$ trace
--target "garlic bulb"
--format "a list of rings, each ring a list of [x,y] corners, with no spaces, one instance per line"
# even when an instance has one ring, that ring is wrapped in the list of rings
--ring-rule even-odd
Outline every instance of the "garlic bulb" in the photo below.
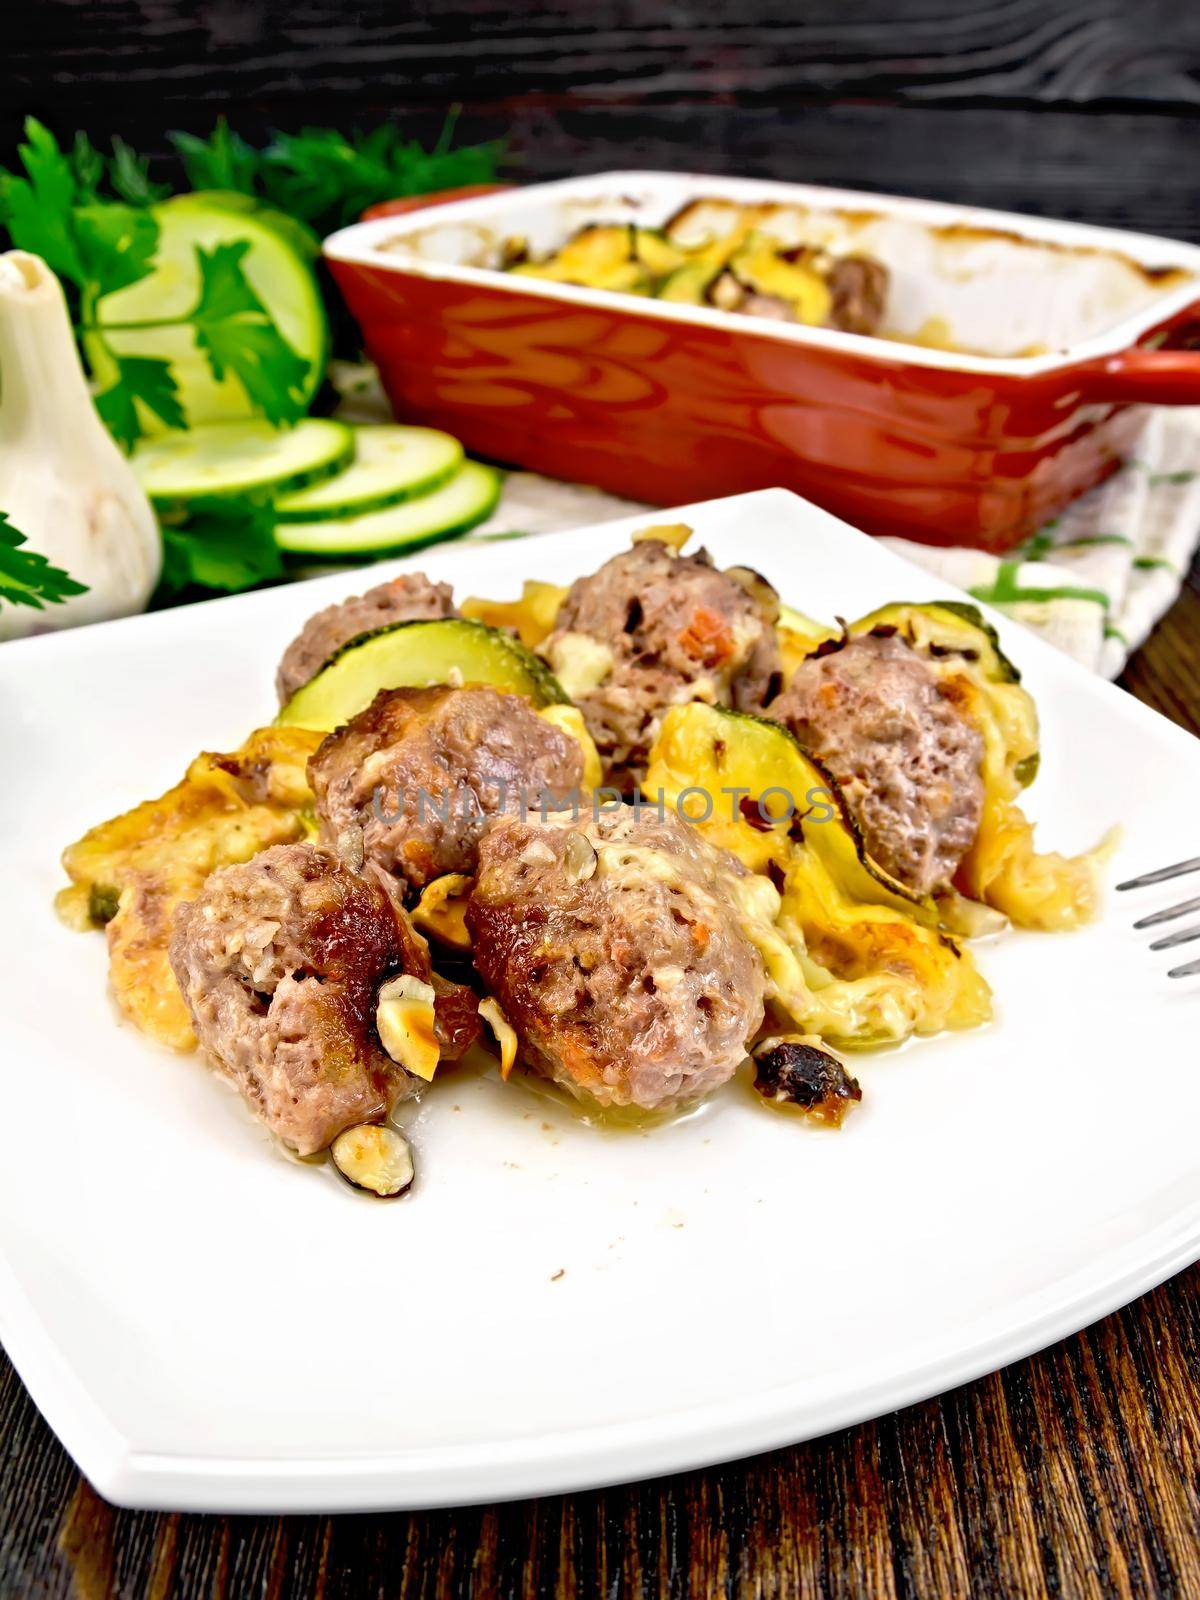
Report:
[[[127,615],[144,609],[161,568],[161,541],[155,516],[133,473],[95,411],[81,365],[61,286],[42,259],[19,250],[0,255],[0,507],[30,547],[88,589],[42,611],[0,604],[0,640]]]

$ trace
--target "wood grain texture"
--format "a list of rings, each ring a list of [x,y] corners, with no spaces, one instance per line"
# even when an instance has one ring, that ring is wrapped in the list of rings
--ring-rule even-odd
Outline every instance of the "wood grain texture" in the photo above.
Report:
[[[25,112],[35,111],[66,137],[81,126],[100,140],[118,132],[171,167],[165,130],[208,131],[219,113],[250,137],[307,124],[371,124],[394,116],[422,139],[433,139],[449,104],[461,102],[463,138],[509,137],[513,176],[534,178],[636,164],[782,177],[914,193],[1200,238],[1194,174],[1200,99],[1200,6],[1185,0],[992,0],[964,5],[958,0],[804,0],[690,0],[634,5],[628,0],[536,0],[515,9],[501,0],[362,1],[338,8],[317,0],[41,0],[4,7],[5,43],[0,58],[0,160],[11,160]]]
[[[13,8],[6,32],[9,70],[19,82],[123,102],[145,86],[159,103],[220,102],[232,93],[252,99],[305,100],[317,58],[324,92],[360,94],[365,85],[379,101],[437,104],[452,96],[477,104],[532,97],[665,102],[727,95],[778,103],[848,97],[953,103],[1197,106],[1200,102],[1200,14],[1181,0],[987,0],[968,6],[949,0],[897,7],[893,0],[760,1],[735,7],[722,0],[678,0],[670,6],[601,0],[573,4],[540,0],[514,8],[503,0],[418,0],[400,7],[387,0],[364,0],[340,12],[312,0],[264,0],[250,7],[239,0],[47,0],[38,6]]]
[[[909,0],[742,0],[674,0],[670,6],[615,0],[356,1],[353,6],[237,0],[9,0],[0,65],[0,159],[10,159],[24,111],[37,110],[60,132],[118,133],[165,156],[168,127],[206,131],[219,111],[249,136],[305,123],[366,124],[396,113],[420,136],[433,136],[448,102],[465,101],[464,136],[510,135],[517,177],[643,165],[777,176],[928,195],[1200,238],[1200,11],[1191,0]],[[751,1461],[605,1492],[422,1515],[230,1519],[117,1512],[78,1475],[0,1356],[0,1596],[153,1599],[524,1600],[528,1597],[772,1600],[776,1597],[1188,1597],[1200,1595],[1200,1270],[1194,1269],[1090,1330],[1004,1372],[871,1424]],[[1124,686],[1194,732],[1200,732],[1200,572],[1125,675]]]
[[[862,1427],[742,1463],[603,1492],[438,1513],[294,1518],[164,1516],[116,1511],[80,1479],[6,1363],[0,1368],[0,1595],[248,1600],[249,1596],[419,1600],[524,1600],[527,1596],[748,1600],[772,1597],[996,1597],[1193,1596],[1200,1592],[1200,1269],[1194,1269],[1083,1334],[994,1376]]]

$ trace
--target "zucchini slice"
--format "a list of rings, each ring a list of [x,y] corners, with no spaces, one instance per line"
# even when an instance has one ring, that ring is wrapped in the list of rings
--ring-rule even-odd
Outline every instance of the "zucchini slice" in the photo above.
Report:
[[[385,508],[430,492],[452,476],[463,465],[464,453],[461,444],[450,435],[434,429],[393,425],[367,425],[354,428],[355,453],[353,461],[335,476],[311,486],[287,492],[276,499],[275,510],[279,522],[342,520]]]
[[[249,420],[213,424],[141,440],[130,457],[131,465],[148,497],[159,509],[179,506],[195,500],[259,498],[267,501],[279,493],[317,483],[340,472],[353,458],[355,443],[353,431],[345,424],[331,419],[305,419],[292,428],[279,430],[264,421]]]
[[[668,710],[653,748],[642,792],[652,799],[661,789],[669,800],[689,790],[708,795],[718,816],[722,807],[729,808],[737,792],[756,804],[766,794],[773,797],[765,807],[773,813],[792,806],[791,830],[827,864],[839,883],[859,902],[891,907],[933,928],[939,921],[934,902],[909,890],[870,858],[841,789],[826,769],[780,724],[754,715],[694,702]]]
[[[113,369],[105,345],[118,356],[141,356],[168,360],[189,427],[257,414],[241,383],[231,374],[217,380],[203,351],[197,347],[194,328],[182,320],[195,309],[202,285],[196,250],[244,242],[248,248],[240,263],[247,280],[290,348],[308,364],[297,408],[304,409],[322,382],[328,355],[328,326],[320,291],[309,260],[277,220],[231,205],[220,193],[181,195],[152,208],[160,231],[154,271],[141,281],[99,298],[94,314],[101,334],[84,336],[85,353],[101,387],[106,386]],[[139,418],[146,433],[167,432],[161,421],[139,405]],[[140,328],[130,325],[153,322],[159,326]]]
[[[468,460],[450,478],[429,493],[381,509],[355,516],[279,523],[276,529],[276,540],[283,551],[315,560],[343,561],[362,556],[376,557],[401,552],[467,531],[490,515],[499,498],[502,477],[495,469]]]
[[[803,1029],[845,1046],[893,1043],[911,1035],[975,1025],[990,1014],[990,993],[970,957],[940,931],[933,902],[919,901],[869,859],[836,783],[779,724],[696,702],[671,708],[664,717],[642,790],[649,800],[670,802],[712,842],[731,850],[755,876],[742,882],[742,892],[762,915],[745,919],[744,928],[761,953],[776,1003]]]
[[[475,621],[462,618],[400,623],[369,632],[348,643],[280,710],[276,723],[327,732],[341,725],[368,706],[380,691],[391,688],[452,683],[482,683],[528,697],[536,708],[567,701],[567,696],[545,665],[510,635]]]
[[[1020,672],[1001,650],[997,633],[975,606],[967,602],[945,600],[926,604],[896,602],[877,609],[852,624],[849,630],[851,635],[867,634],[886,627],[898,630],[918,653],[932,657],[959,656],[969,663],[976,663],[991,683],[1020,683]]]

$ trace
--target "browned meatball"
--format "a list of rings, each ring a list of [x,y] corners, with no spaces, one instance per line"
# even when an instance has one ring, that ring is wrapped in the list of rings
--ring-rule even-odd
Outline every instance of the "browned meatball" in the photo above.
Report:
[[[830,271],[828,281],[833,303],[827,325],[840,330],[874,336],[882,323],[889,285],[889,272],[882,263],[870,257],[850,255],[836,259]]]
[[[302,1155],[322,1149],[345,1127],[385,1116],[412,1081],[383,1051],[373,1026],[378,986],[386,974],[404,969],[403,936],[388,898],[376,884],[354,875],[329,855],[303,843],[271,847],[247,862],[212,873],[196,901],[177,907],[170,950],[172,966],[203,1048],[269,1127]]]
[[[410,621],[442,619],[456,615],[451,587],[443,583],[433,584],[422,572],[403,575],[314,614],[284,652],[277,672],[276,687],[280,704],[285,704],[342,646],[361,635],[389,624]]]
[[[873,859],[909,887],[924,894],[948,883],[979,830],[983,799],[983,739],[920,656],[900,636],[870,634],[849,639],[837,649],[801,662],[787,690],[768,707],[767,715],[785,724],[808,750],[822,760],[843,789]]]
[[[412,892],[445,873],[471,872],[486,817],[508,806],[537,806],[543,790],[560,797],[578,788],[583,778],[583,754],[577,742],[539,716],[524,698],[479,685],[456,688],[440,686],[382,691],[368,708],[326,738],[309,762],[309,777],[316,799],[323,843],[356,867],[363,858],[398,876]]]
[[[625,806],[573,819],[569,811],[526,820],[510,814],[492,822],[481,844],[476,884],[466,912],[476,967],[519,1036],[523,1057],[549,1077],[601,1105],[657,1109],[696,1099],[731,1077],[763,1019],[764,976],[760,956],[744,933],[731,897],[731,883],[747,874],[733,857],[711,845],[671,812],[663,817]]]
[[[773,690],[779,663],[774,625],[778,601],[764,580],[758,580],[754,597],[737,579],[716,569],[705,551],[684,557],[663,541],[648,539],[635,544],[571,587],[541,651],[580,708],[600,754],[609,783],[630,793],[642,777],[660,713],[670,705],[695,699],[745,710],[759,709]]]

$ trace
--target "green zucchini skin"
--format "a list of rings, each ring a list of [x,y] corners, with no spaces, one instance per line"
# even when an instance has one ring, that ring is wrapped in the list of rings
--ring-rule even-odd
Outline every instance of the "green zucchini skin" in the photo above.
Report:
[[[894,626],[903,630],[907,616],[916,612],[936,620],[937,613],[946,613],[960,624],[964,623],[982,636],[977,646],[980,666],[993,682],[1019,684],[1021,680],[1019,670],[1003,652],[995,629],[983,616],[977,607],[969,602],[950,599],[936,602],[922,603],[893,602],[856,621],[850,630],[854,634],[868,633],[879,626]]]
[[[341,522],[422,497],[447,483],[462,467],[465,453],[457,440],[439,430],[391,425],[368,425],[354,428],[356,458],[333,477],[327,477],[315,485],[298,486],[278,495],[274,508],[279,523]],[[374,453],[376,440],[385,442],[388,435],[412,442],[414,454],[426,457],[406,470],[396,465],[389,475],[386,464],[363,459]],[[360,479],[376,479],[375,489],[354,489],[354,477],[361,462],[363,469]],[[323,492],[315,501],[306,496],[307,488],[320,487]]]
[[[714,712],[734,723],[750,724],[787,743],[812,770],[819,781],[818,787],[827,790],[837,815],[838,822],[852,842],[859,865],[880,889],[879,903],[896,906],[926,925],[936,926],[937,912],[930,897],[916,893],[890,874],[869,855],[862,833],[840,785],[823,761],[812,752],[782,723],[758,714],[725,707],[711,707]]]
[[[278,523],[275,538],[284,555],[309,563],[334,562],[341,564],[361,558],[379,559],[408,553],[467,532],[491,515],[500,499],[503,477],[494,469],[468,459],[452,477],[425,494],[355,517]],[[457,495],[456,486],[461,484],[466,492]]]
[[[366,708],[380,691],[392,688],[426,686],[453,681],[491,684],[500,690],[525,695],[537,708],[570,701],[547,666],[509,634],[467,618],[393,623],[359,636],[342,646],[279,712],[276,723],[330,732]]]
[[[292,429],[275,430],[260,418],[214,423],[175,433],[156,435],[137,444],[129,460],[152,504],[165,515],[185,509],[198,502],[239,501],[271,506],[278,495],[318,484],[342,472],[353,459],[355,443],[353,430],[341,421],[305,418]],[[224,447],[235,452],[240,439],[245,446],[259,446],[260,465],[239,469],[231,465],[210,476],[198,470],[189,483],[187,466],[210,447],[218,460]],[[312,442],[307,454],[295,448],[302,439]],[[163,481],[164,464],[175,480]]]

